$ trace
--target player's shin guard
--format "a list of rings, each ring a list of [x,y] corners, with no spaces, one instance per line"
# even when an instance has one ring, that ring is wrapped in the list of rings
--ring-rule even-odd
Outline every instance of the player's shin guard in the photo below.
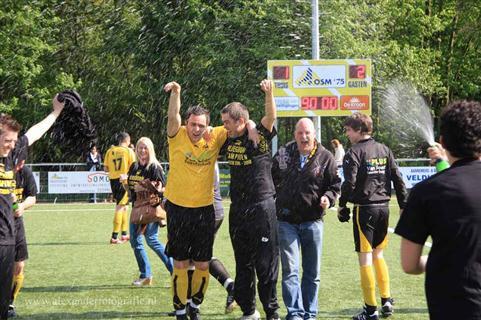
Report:
[[[12,297],[12,302],[16,299],[20,291],[23,286],[24,278],[24,274],[23,272],[19,274],[14,276],[13,280]]]
[[[379,288],[380,292],[382,298],[389,298],[391,297],[390,286],[390,280],[388,268],[384,258],[379,258],[381,259],[374,259],[373,261],[376,274],[377,283]]]
[[[179,269],[174,267],[172,278],[172,286],[173,304],[175,310],[181,310],[185,309],[186,304],[187,300],[188,280],[187,269]]]
[[[191,299],[192,303],[196,305],[197,306],[201,304],[204,298],[208,285],[210,276],[209,271],[210,270],[201,270],[197,268],[194,272],[192,278],[192,295]]]
[[[113,233],[118,234],[121,230],[122,220],[122,216],[123,212],[121,211],[116,211],[114,215],[113,226]]]
[[[373,269],[372,265],[360,266],[361,283],[361,287],[363,292],[364,301],[366,305],[373,306],[377,306],[375,291],[375,278]]]
[[[123,210],[122,213],[122,218],[121,227],[122,235],[126,235],[128,233],[129,225],[128,213],[127,210]]]
[[[230,279],[230,275],[229,274],[222,263],[218,259],[214,258],[212,258],[212,259],[209,263],[209,272],[221,285],[225,286],[226,284],[226,280]]]

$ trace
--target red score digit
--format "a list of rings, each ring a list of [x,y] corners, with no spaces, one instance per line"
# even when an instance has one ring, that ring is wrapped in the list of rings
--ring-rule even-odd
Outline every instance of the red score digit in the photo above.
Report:
[[[304,110],[337,110],[338,108],[338,97],[336,96],[307,96],[301,98],[301,109]]]
[[[353,65],[349,66],[349,78],[354,79],[365,79],[366,77],[366,66],[364,65]]]

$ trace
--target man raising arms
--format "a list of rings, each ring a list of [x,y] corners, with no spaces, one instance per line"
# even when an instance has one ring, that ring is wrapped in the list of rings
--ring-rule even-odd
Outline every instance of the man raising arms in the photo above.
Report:
[[[175,82],[171,82],[165,85],[164,90],[170,93],[167,130],[169,149],[169,159],[170,165],[166,188],[164,195],[167,199],[166,208],[168,215],[168,240],[166,250],[167,255],[174,259],[174,268],[172,279],[173,305],[176,312],[176,318],[180,320],[187,319],[186,311],[187,297],[189,284],[187,271],[191,261],[195,267],[191,282],[191,298],[189,314],[191,320],[200,319],[199,306],[203,301],[209,282],[209,262],[212,258],[215,227],[215,213],[213,203],[214,168],[219,152],[227,137],[226,130],[222,127],[214,127],[207,142],[203,136],[209,124],[209,111],[198,105],[190,107],[186,113],[186,125],[182,127],[180,112],[181,102],[180,98],[181,86]]]
[[[41,138],[53,124],[61,113],[64,107],[64,103],[59,102],[56,95],[52,100],[53,110],[48,116],[38,123],[30,128],[23,136],[17,137],[21,128],[20,124],[10,116],[5,114],[0,114],[0,319],[7,319],[14,267],[15,251],[15,237],[14,216],[12,210],[13,193],[15,188],[15,179],[14,170],[16,165],[26,158],[28,147]]]
[[[222,119],[229,136],[224,148],[231,172],[230,194],[232,203],[230,207],[229,229],[236,261],[236,272],[234,296],[243,312],[242,320],[260,320],[260,313],[256,310],[255,299],[256,291],[255,287],[257,274],[259,296],[268,320],[279,319],[277,312],[279,308],[276,293],[276,286],[278,274],[279,246],[277,234],[277,223],[274,197],[275,191],[271,173],[272,162],[269,144],[271,140],[276,134],[274,127],[276,113],[271,81],[263,80],[260,85],[265,94],[265,114],[257,128],[260,137],[260,141],[257,146],[248,140],[246,125],[249,119],[249,113],[246,107],[238,102],[233,102],[225,106],[221,112]]]

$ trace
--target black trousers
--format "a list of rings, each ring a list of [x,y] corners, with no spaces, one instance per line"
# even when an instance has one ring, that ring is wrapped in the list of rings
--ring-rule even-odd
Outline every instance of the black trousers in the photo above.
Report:
[[[255,311],[256,275],[258,280],[257,289],[265,312],[268,317],[275,313],[279,308],[276,291],[276,285],[278,277],[279,259],[279,248],[275,200],[271,198],[254,204],[238,206],[233,203],[230,208],[229,229],[236,262],[235,292],[234,296],[245,316],[251,314]]]
[[[9,305],[10,301],[12,286],[14,267],[15,249],[15,245],[0,245],[0,319],[7,319]]]

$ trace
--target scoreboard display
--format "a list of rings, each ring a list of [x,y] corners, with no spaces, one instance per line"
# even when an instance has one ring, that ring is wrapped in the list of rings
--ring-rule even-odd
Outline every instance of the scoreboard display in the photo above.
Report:
[[[372,82],[371,59],[346,59],[344,60],[268,60],[268,78],[274,81],[274,93],[277,109],[277,117],[330,116],[347,116],[356,111],[371,115],[371,90]]]

